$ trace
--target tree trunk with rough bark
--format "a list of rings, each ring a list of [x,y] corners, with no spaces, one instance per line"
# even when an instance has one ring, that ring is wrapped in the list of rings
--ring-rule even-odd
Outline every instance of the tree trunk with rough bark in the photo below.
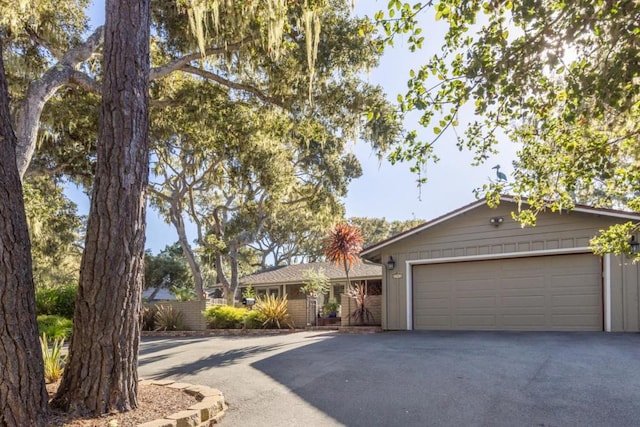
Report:
[[[42,353],[39,346],[35,307],[35,294],[32,273],[30,243],[20,177],[16,160],[16,151],[17,139],[13,130],[9,109],[9,98],[2,54],[3,35],[0,31],[0,426],[45,426],[48,411],[47,396],[44,380]]]
[[[107,0],[104,45],[104,80],[102,94],[101,120],[97,148],[97,165],[81,271],[80,284],[75,309],[75,320],[68,361],[61,384],[53,401],[53,405],[74,413],[102,414],[114,411],[126,411],[137,407],[137,366],[140,329],[141,291],[144,278],[144,261],[146,190],[148,179],[148,95],[149,61],[149,0]]]

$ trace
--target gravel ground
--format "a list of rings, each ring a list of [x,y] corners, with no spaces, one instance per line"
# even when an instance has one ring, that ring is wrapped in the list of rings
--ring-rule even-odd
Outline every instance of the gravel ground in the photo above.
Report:
[[[107,427],[112,420],[117,420],[117,427],[132,427],[142,423],[154,420],[170,414],[184,410],[198,401],[195,397],[183,392],[166,387],[151,385],[140,385],[138,392],[138,408],[125,413],[108,415],[94,418],[85,418],[71,417],[63,413],[53,412],[48,425],[52,427]],[[51,397],[59,384],[47,384],[48,393]]]

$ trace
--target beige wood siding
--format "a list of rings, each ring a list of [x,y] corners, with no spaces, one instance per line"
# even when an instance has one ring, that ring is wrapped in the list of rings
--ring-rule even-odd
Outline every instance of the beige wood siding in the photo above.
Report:
[[[602,330],[602,287],[600,258],[589,254],[577,254],[436,264],[418,265],[413,268],[413,297],[414,329],[493,330]]]
[[[611,309],[611,331],[616,332],[640,332],[640,263],[633,263],[625,256],[616,256],[610,255]]]

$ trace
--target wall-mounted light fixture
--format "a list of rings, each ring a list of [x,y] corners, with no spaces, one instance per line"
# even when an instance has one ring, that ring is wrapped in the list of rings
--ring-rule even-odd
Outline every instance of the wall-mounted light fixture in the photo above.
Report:
[[[640,242],[636,241],[635,235],[632,235],[629,242],[630,248],[630,252],[632,255],[636,255],[640,253]]]
[[[504,222],[504,218],[500,216],[495,216],[497,217],[491,217],[489,223],[497,227]]]
[[[396,263],[394,259],[390,256],[388,261],[387,262],[387,267],[389,270],[393,270],[395,267]]]

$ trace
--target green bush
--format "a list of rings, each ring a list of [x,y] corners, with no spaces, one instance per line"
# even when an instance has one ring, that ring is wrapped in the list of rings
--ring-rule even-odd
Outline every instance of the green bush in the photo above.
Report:
[[[77,285],[71,284],[66,284],[53,287],[38,287],[35,292],[36,300],[36,310],[39,315],[58,315],[69,319],[73,318],[75,299],[77,292]]]
[[[36,318],[40,335],[45,334],[50,340],[67,339],[71,336],[73,323],[70,319],[55,315],[41,315]]]
[[[264,317],[263,319],[262,313],[256,310],[247,310],[244,316],[244,320],[246,328],[251,329],[257,329],[262,327],[262,323],[264,322]]]
[[[207,327],[213,329],[235,329],[243,327],[244,319],[247,313],[247,309],[220,305],[222,306],[213,306],[207,309],[203,314],[207,322]]]

